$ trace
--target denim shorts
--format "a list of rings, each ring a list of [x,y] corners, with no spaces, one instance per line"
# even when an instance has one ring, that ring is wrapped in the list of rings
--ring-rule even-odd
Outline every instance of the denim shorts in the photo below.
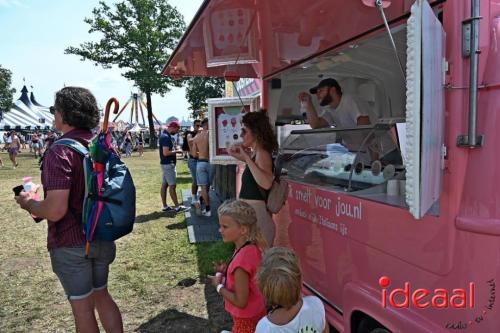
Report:
[[[192,176],[193,181],[196,182],[196,173],[197,163],[197,159],[196,159],[189,157],[188,162],[188,167]]]
[[[69,300],[77,300],[86,298],[95,290],[101,290],[106,288],[107,284],[109,269],[109,265],[114,261],[116,254],[116,248],[114,242],[96,240],[91,243],[91,249],[88,258],[85,257],[85,247],[64,247],[51,250],[50,255],[53,271],[58,277]]]
[[[213,175],[213,168],[211,164],[209,162],[203,161],[198,160],[196,168],[196,179],[197,185],[202,186],[210,186],[212,181]]]
[[[176,185],[176,165],[172,163],[168,164],[161,164],[162,172],[162,182],[165,184],[172,185]]]

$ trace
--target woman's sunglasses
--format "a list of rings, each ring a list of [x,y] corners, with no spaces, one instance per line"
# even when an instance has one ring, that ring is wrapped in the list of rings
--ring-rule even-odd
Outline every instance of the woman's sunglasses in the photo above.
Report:
[[[247,134],[247,130],[244,128],[242,128],[241,131],[241,136],[243,136]]]

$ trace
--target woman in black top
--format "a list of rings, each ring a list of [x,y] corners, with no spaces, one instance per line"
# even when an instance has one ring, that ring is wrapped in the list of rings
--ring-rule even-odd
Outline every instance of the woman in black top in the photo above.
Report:
[[[251,112],[244,115],[242,119],[242,128],[241,137],[244,141],[240,144],[234,145],[229,148],[229,154],[234,157],[246,163],[246,167],[242,176],[242,185],[239,195],[239,199],[243,200],[250,204],[256,211],[258,220],[258,225],[265,238],[269,246],[273,245],[275,233],[275,226],[271,215],[266,208],[267,191],[271,188],[273,179],[273,171],[272,152],[278,148],[277,141],[266,110],[263,109],[257,112]]]

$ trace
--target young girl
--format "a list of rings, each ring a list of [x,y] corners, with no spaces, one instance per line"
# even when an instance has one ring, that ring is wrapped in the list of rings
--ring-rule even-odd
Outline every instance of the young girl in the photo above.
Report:
[[[320,299],[315,296],[301,297],[302,276],[299,261],[294,252],[286,248],[275,247],[267,251],[262,261],[257,277],[258,286],[265,298],[268,306],[268,312],[267,316],[261,319],[256,328],[256,333],[280,332],[287,333],[297,332],[320,333],[329,333],[329,327],[325,317],[325,310],[323,304]]]
[[[266,243],[257,226],[257,220],[255,210],[246,202],[239,200],[224,202],[218,209],[220,229],[224,242],[231,242],[235,244],[235,252],[227,265],[219,265],[217,275],[209,277],[220,295],[224,298],[225,308],[231,315],[233,319],[232,333],[253,333],[258,322],[265,314],[265,308],[264,299],[255,282],[255,277],[260,264],[262,251],[266,248]]]

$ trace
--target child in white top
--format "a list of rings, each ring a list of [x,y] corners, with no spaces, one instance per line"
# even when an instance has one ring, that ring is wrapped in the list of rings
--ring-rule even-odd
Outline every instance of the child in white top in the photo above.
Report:
[[[329,333],[329,326],[326,320],[324,306],[320,299],[315,296],[311,296],[301,297],[302,276],[299,261],[294,252],[286,248],[275,247],[268,250],[263,257],[259,271],[257,275],[257,283],[269,307],[268,315],[260,320],[256,328],[256,333],[306,333]]]

